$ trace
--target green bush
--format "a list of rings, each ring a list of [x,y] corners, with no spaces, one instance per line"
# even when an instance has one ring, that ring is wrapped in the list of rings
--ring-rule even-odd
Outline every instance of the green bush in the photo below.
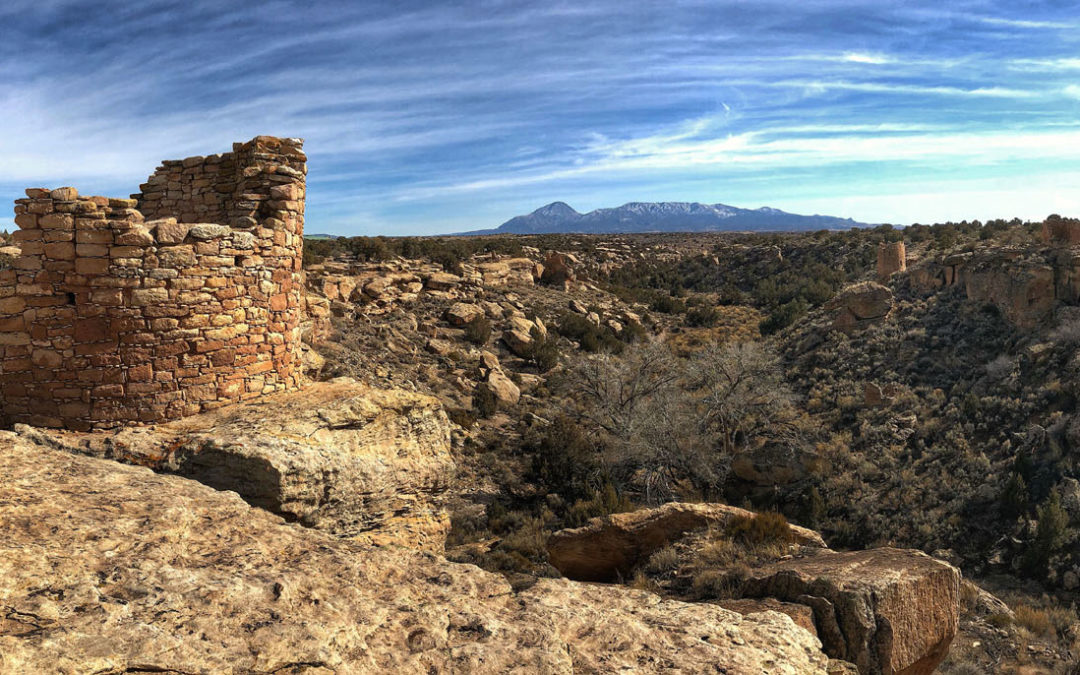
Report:
[[[688,310],[686,303],[680,299],[670,295],[658,294],[652,301],[649,306],[651,310],[668,314],[677,314],[686,313]]]
[[[592,353],[604,351],[610,353],[618,354],[622,352],[626,344],[620,340],[609,327],[605,326],[598,327],[584,316],[579,314],[567,312],[560,317],[557,326],[558,332],[565,337],[579,342],[583,350]]]
[[[621,495],[611,483],[605,483],[601,489],[594,492],[590,498],[579,500],[573,504],[566,517],[566,524],[570,527],[576,527],[584,525],[590,519],[632,510],[634,506],[625,495]]]
[[[1001,495],[1001,506],[1004,516],[1008,518],[1014,518],[1027,512],[1028,507],[1029,493],[1027,485],[1020,473],[1013,472],[1006,483]]]
[[[685,319],[685,325],[692,327],[713,327],[720,319],[720,312],[714,307],[694,307],[687,312]]]
[[[1051,556],[1062,549],[1070,537],[1071,533],[1068,526],[1068,516],[1061,504],[1059,494],[1054,490],[1047,499],[1037,510],[1037,524],[1034,543],[1028,551],[1027,561],[1027,573],[1036,576],[1043,574]]]
[[[496,412],[497,408],[497,401],[494,393],[484,386],[478,386],[475,391],[472,400],[473,408],[478,418],[488,418]]]
[[[532,451],[531,478],[551,492],[561,493],[566,499],[575,499],[589,493],[589,484],[599,470],[597,450],[578,424],[566,415],[559,415],[542,433],[528,441],[528,449]]]
[[[796,299],[778,307],[770,312],[769,316],[761,322],[759,329],[763,335],[768,335],[773,334],[795,323],[795,321],[806,313],[810,306],[804,300]]]
[[[535,326],[530,331],[531,343],[526,347],[524,358],[535,366],[541,372],[548,372],[558,364],[559,356],[557,338],[551,335],[542,335],[540,329]]]

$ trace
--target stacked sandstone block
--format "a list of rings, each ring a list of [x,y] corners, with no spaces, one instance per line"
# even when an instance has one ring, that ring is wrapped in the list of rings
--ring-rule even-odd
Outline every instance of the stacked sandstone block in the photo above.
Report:
[[[223,155],[163,164],[134,199],[80,197],[74,188],[26,190],[27,198],[16,201],[16,240],[22,251],[11,268],[0,272],[0,409],[6,421],[83,430],[140,422],[160,422],[300,385],[301,264],[306,163],[301,140],[259,137]]]
[[[877,255],[877,277],[880,282],[885,283],[894,274],[906,271],[906,247],[903,241],[884,243],[879,244]]]

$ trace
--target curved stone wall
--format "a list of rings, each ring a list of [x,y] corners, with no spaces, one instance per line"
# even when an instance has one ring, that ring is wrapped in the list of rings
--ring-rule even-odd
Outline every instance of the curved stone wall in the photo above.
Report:
[[[79,196],[75,188],[27,189],[27,198],[16,201],[16,241],[22,252],[9,269],[0,271],[0,407],[5,422],[84,430],[134,423],[161,422],[300,385],[301,272],[306,164],[301,140],[258,137],[225,154],[164,163],[132,199]]]

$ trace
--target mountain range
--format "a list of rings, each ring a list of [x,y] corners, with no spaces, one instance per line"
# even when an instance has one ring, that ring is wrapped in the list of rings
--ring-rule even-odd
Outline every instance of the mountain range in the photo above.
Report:
[[[527,215],[516,216],[495,229],[472,231],[464,234],[488,234],[503,233],[526,234],[562,233],[700,232],[705,231],[799,231],[829,229],[846,229],[870,226],[847,218],[818,215],[799,215],[768,207],[746,209],[720,204],[705,204],[694,202],[631,202],[615,208],[602,208],[581,214],[564,202],[557,201],[540,208]]]

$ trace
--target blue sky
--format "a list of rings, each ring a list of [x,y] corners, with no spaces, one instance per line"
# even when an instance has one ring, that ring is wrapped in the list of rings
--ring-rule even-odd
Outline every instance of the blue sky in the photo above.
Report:
[[[633,201],[702,201],[897,223],[1080,214],[1080,18],[1075,3],[991,0],[912,2],[798,0],[462,2],[227,2],[220,0],[96,2],[4,0],[0,8],[0,198],[9,204],[28,186],[74,185],[84,193],[127,196],[162,160],[218,152],[260,133],[304,137],[309,157],[308,231],[347,234],[428,234],[490,227],[555,200],[565,201],[581,211]],[[0,213],[0,227],[12,227],[10,206]]]

